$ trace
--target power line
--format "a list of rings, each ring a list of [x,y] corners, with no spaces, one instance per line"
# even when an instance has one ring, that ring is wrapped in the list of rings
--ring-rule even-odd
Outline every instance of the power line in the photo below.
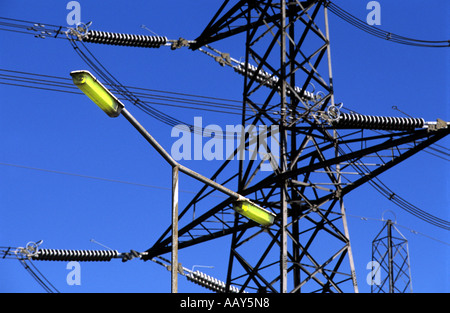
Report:
[[[8,259],[12,258],[17,259],[24,268],[36,281],[46,292],[51,293],[59,293],[58,289],[44,276],[32,262],[32,257],[38,252],[38,248],[42,241],[37,242],[39,243],[30,242],[24,247],[0,247],[0,257],[3,259],[8,258]]]
[[[240,106],[235,104],[239,101],[229,99],[173,92],[164,91],[145,88],[125,86],[126,89],[140,90],[131,95],[138,100],[132,101],[127,95],[122,95],[118,97],[121,100],[130,102],[151,116],[170,126],[175,127],[182,125],[187,126],[192,133],[204,136],[211,137],[213,132],[216,139],[230,139],[234,140],[236,133],[230,133],[225,131],[221,133],[208,129],[208,126],[199,128],[199,126],[187,124],[180,121],[175,122],[162,119],[155,115],[153,111],[156,110],[150,105],[159,105],[168,107],[172,107],[205,111],[223,114],[242,115]],[[71,79],[55,76],[2,69],[0,71],[0,84],[12,86],[23,87],[42,90],[76,94],[82,94],[72,83]],[[155,91],[162,94],[171,94],[171,96],[166,96],[144,92],[145,91]],[[113,89],[118,86],[113,83],[109,82],[104,84]],[[187,96],[191,98],[176,97],[173,95]],[[34,76],[41,77],[38,79],[32,78]],[[2,74],[1,72],[6,72],[10,74]],[[141,99],[153,99],[151,101]],[[157,111],[167,116],[167,114]]]
[[[152,92],[165,94],[177,96],[184,96],[189,98],[175,98],[178,99],[187,99],[194,98],[205,99],[205,103],[210,104],[217,104],[211,101],[215,100],[220,101],[216,103],[220,104],[226,107],[230,107],[234,108],[241,109],[242,100],[229,99],[225,98],[216,97],[194,94],[184,93],[172,91],[154,89],[132,86],[124,86],[127,88],[132,89]],[[35,76],[47,78],[54,78],[58,80],[66,81],[69,86],[75,89],[77,88],[73,86],[71,78],[57,76],[45,74],[32,73],[28,72],[14,70],[4,69],[0,69],[0,71]],[[153,95],[148,93],[142,93],[145,95]],[[106,82],[104,85],[109,86]]]
[[[211,137],[213,132],[215,138],[228,138],[235,139],[235,133],[227,133],[227,132],[218,134],[215,130],[211,131],[205,128],[190,124],[181,122],[181,121],[150,106],[138,97],[125,86],[120,83],[102,64],[86,46],[82,39],[80,42],[80,36],[82,36],[77,30],[73,29],[65,33],[75,51],[88,66],[100,77],[109,84],[110,88],[136,106],[144,112],[156,119],[170,126],[175,127],[182,125],[188,126],[190,131],[202,135],[209,134]],[[119,41],[121,40],[122,34],[118,34],[115,39]],[[81,45],[78,44],[79,41]]]
[[[377,178],[369,182],[374,188],[390,200],[403,209],[417,217],[431,224],[442,228],[450,231],[450,223],[442,219],[436,217],[420,209],[397,195],[385,185]],[[435,150],[440,152],[445,153],[445,152],[435,149]],[[351,165],[355,168],[359,167],[355,165]],[[110,83],[111,87],[116,85]],[[374,181],[377,179],[378,183]],[[364,172],[363,170],[359,172]]]
[[[450,222],[432,215],[405,200],[390,189],[377,178],[376,178],[368,183],[376,190],[399,207],[411,214],[428,223],[446,230],[450,230]],[[0,165],[33,170],[76,177],[92,179],[109,182],[120,183],[142,187],[159,189],[170,190],[170,188],[166,187],[131,182],[113,179],[99,177],[81,174],[39,168],[15,164],[0,162]],[[362,166],[353,164],[352,167],[360,173],[364,173],[364,170],[359,167]],[[195,193],[192,191],[180,190],[180,192]],[[370,170],[365,165],[366,171]],[[344,153],[342,149],[340,153]]]
[[[37,38],[45,38],[50,37],[62,39],[67,39],[64,37],[58,35],[62,34],[68,30],[68,27],[55,25],[51,24],[29,21],[4,17],[0,17],[0,30],[12,32],[32,35]]]
[[[424,151],[424,152],[444,160],[446,161],[450,161],[450,149],[439,144],[435,143],[432,144],[432,145],[422,150]],[[342,110],[345,110],[351,113],[351,114],[355,113],[360,114],[354,110],[349,108],[343,107]],[[378,130],[374,129],[372,129],[372,131],[377,133],[382,134],[382,132]],[[390,130],[384,130],[384,132],[394,133]],[[432,152],[428,151],[430,150],[434,151]]]
[[[75,39],[68,37],[71,44],[75,51],[88,66],[100,77],[106,82],[108,82],[111,88],[116,92],[143,111],[154,118],[170,126],[174,127],[178,125],[185,124],[179,120],[152,107],[143,102],[116,79],[99,61],[81,41],[81,46],[85,49],[87,53],[82,50]]]
[[[77,42],[79,38],[75,36],[69,36],[69,31],[66,34],[73,47],[79,56],[99,75],[106,80],[108,85],[117,92],[125,99],[129,101],[151,116],[169,125],[174,126],[181,123],[180,121],[162,112],[151,107],[147,104],[162,104],[154,101],[142,101],[127,87],[121,84],[100,62],[81,41],[81,46],[87,52],[83,52],[80,46]],[[448,47],[448,41],[437,41],[419,40],[398,35],[369,26],[365,23],[331,2],[327,2],[327,5],[332,12],[346,21],[362,30],[380,38],[384,38],[399,43],[419,46],[436,47]],[[394,201],[401,207],[421,218],[431,223],[439,224],[449,222],[442,220],[430,215],[397,196],[381,182],[377,183],[372,180],[370,183],[379,191],[389,197],[390,200]],[[42,24],[14,19],[0,18],[7,21],[0,22],[0,26],[15,28],[32,32],[39,32],[39,36],[46,35],[51,35],[60,33],[61,27],[55,32],[56,25],[49,25],[54,28],[49,28]],[[63,88],[64,86],[54,82],[47,81],[52,87]],[[444,151],[434,148],[433,150],[446,156],[450,155]],[[139,37],[126,37],[126,39],[142,41]],[[122,35],[118,34],[117,39],[124,40]],[[186,99],[171,99],[177,101],[184,101],[186,104]],[[31,27],[23,24],[34,24]],[[14,85],[11,83],[1,82],[1,83]],[[186,106],[172,105],[178,107],[184,107]],[[97,32],[100,36],[103,32]],[[231,114],[239,114],[241,113],[235,112]],[[103,40],[99,43],[107,42]],[[22,83],[25,81],[19,79]],[[145,94],[139,94],[145,97]],[[48,90],[52,88],[44,88]],[[221,113],[226,113],[222,110]],[[21,86],[21,84],[14,84]],[[446,43],[446,45],[441,44]]]
[[[435,48],[450,47],[450,40],[442,40],[438,41],[424,40],[416,39],[398,35],[369,25],[348,12],[344,10],[330,1],[327,1],[325,4],[329,9],[334,14],[348,23],[365,32],[373,36],[390,41],[401,44],[420,47],[433,47]]]
[[[158,115],[156,114],[157,112],[152,111],[147,113],[151,114],[149,113],[154,114],[155,114],[154,118],[161,118],[162,121],[168,123],[172,122],[171,121],[167,116],[162,115]],[[110,72],[106,72],[107,75]],[[126,92],[125,95],[128,95]],[[133,98],[130,99],[133,100]],[[121,87],[120,85],[119,87]],[[134,102],[133,104],[135,104]],[[284,32],[284,29],[283,30]]]
[[[377,178],[376,177],[377,182],[373,180],[369,182],[373,187],[387,198],[403,209],[417,217],[425,221],[434,225],[445,229],[450,231],[450,223],[442,219],[436,217],[418,208],[399,196],[390,189]],[[60,172],[33,168],[32,169],[76,176],[98,179],[144,186],[148,187],[148,185],[139,184],[120,181],[82,175]],[[53,76],[45,75],[38,75],[40,76],[44,76],[50,78],[57,78],[63,81],[69,79]],[[0,164],[4,165],[28,168],[28,167],[9,164],[4,163],[0,163]],[[73,91],[66,91],[59,89],[56,90],[60,91],[78,93]],[[0,71],[15,72],[17,71],[12,71],[0,69]],[[448,154],[440,150],[434,149],[435,150],[446,154]],[[64,87],[73,89],[73,87],[65,86]],[[58,84],[58,81],[51,81],[54,83]],[[356,168],[359,166],[351,165]],[[51,89],[45,88],[48,90],[53,90]],[[360,170],[361,173],[365,171]],[[49,81],[44,82],[47,84]],[[0,74],[0,80],[2,75]],[[31,74],[33,75],[37,75],[39,74]],[[44,89],[43,87],[38,89]],[[24,72],[18,72],[21,73],[26,73]],[[442,147],[446,149],[448,148]]]
[[[120,83],[101,63],[81,41],[81,45],[77,44],[79,33],[71,28],[34,22],[8,18],[0,17],[0,26],[4,26],[0,30],[4,30],[32,34],[36,37],[41,38],[51,37],[68,39],[75,51],[80,57],[104,82],[108,83],[110,87],[123,98],[127,100],[147,114],[160,121],[170,126],[175,127],[179,125],[187,125],[193,131],[202,134],[204,133],[203,129],[196,129],[195,125],[190,125],[182,122],[176,118],[157,109],[151,106],[155,104],[159,105],[163,103],[152,101],[143,101],[134,93],[128,88]],[[3,82],[3,84],[19,86],[23,86],[23,84],[12,83],[8,82]],[[142,36],[129,37],[140,39]],[[58,37],[59,34],[65,34],[65,36]],[[47,90],[53,88],[44,88],[37,88]],[[38,87],[29,87],[33,89]],[[240,114],[235,111],[234,114]],[[212,111],[211,108],[206,110]],[[60,89],[56,91],[62,91]]]
[[[138,97],[125,86],[120,83],[100,62],[85,45],[81,40],[81,46],[86,50],[87,54],[83,52],[77,42],[77,38],[70,38],[69,32],[67,35],[72,46],[76,52],[89,67],[106,82],[107,82],[112,89],[131,103],[136,106],[144,112],[156,119],[170,126],[175,127],[182,125],[187,126],[191,132],[204,136],[208,133],[211,137],[213,132],[215,138],[226,138],[235,139],[235,133],[230,133],[226,132],[222,133],[217,133],[216,131],[194,125],[188,123],[184,123],[179,120],[152,107]]]
[[[450,246],[450,243],[436,238],[421,232],[419,232],[410,228],[406,226],[395,223],[398,226],[404,228],[408,230],[412,233],[416,235],[419,235],[427,238],[440,243],[445,244],[445,245]]]
[[[450,230],[450,222],[435,216],[417,207],[398,195],[389,188],[377,177],[375,177],[368,182],[371,186],[381,194],[398,206],[407,212],[424,221],[430,224],[441,228],[446,230]],[[371,170],[364,164],[358,164],[354,163],[350,166],[363,177],[367,173]],[[339,150],[341,154],[345,154],[345,152],[340,146]],[[352,149],[346,144],[345,146],[352,152]]]
[[[390,189],[377,178],[375,179],[379,182],[371,181],[370,184],[388,199],[401,208],[420,219],[430,224],[441,228],[446,230],[450,230],[450,222],[443,219],[437,217],[423,210],[412,204],[403,198],[399,196]]]
[[[140,87],[126,86],[130,90],[135,90],[134,94],[145,100],[140,100],[149,105],[155,105],[200,111],[210,112],[233,115],[241,115],[240,111],[242,110],[241,106],[236,104],[241,101],[229,99],[169,91],[165,91]],[[52,91],[82,95],[82,92],[72,84],[72,80],[68,78],[45,74],[41,74],[5,69],[0,69],[0,84],[48,91]],[[449,148],[436,144],[432,145],[423,151],[444,160],[450,161],[450,157]],[[119,96],[119,100],[126,100],[125,98]],[[347,107],[342,109],[350,110]],[[107,82],[105,86],[110,86]]]
[[[241,106],[234,104],[238,101],[223,98],[211,97],[166,91],[137,87],[127,86],[128,89],[136,90],[135,94],[146,100],[141,101],[147,104],[152,104],[186,109],[190,109],[214,112],[219,113],[241,115]],[[0,84],[38,89],[45,90],[63,92],[82,95],[82,92],[72,84],[72,80],[68,78],[4,69],[0,69]],[[127,100],[123,97],[120,97],[121,100]],[[110,86],[108,83],[104,85]]]
[[[139,183],[114,179],[95,176],[69,172],[40,168],[22,165],[9,163],[0,162],[0,165],[9,167],[26,169],[48,173],[57,174],[75,177],[91,179],[106,182],[118,183],[123,184],[130,185],[138,187],[150,188],[170,191],[171,189],[170,187],[166,187]],[[186,190],[178,190],[181,192],[186,193],[197,194],[197,192]],[[226,197],[219,195],[209,195],[212,197],[226,198]]]
[[[85,29],[63,27],[61,26],[57,29],[50,29],[42,23],[31,22],[15,19],[4,18],[0,17],[0,22],[7,26],[18,29],[0,29],[13,31],[26,29],[28,34],[32,34],[39,38],[45,38],[49,36],[56,38],[64,38],[69,40],[77,53],[91,68],[96,74],[109,83],[114,90],[148,114],[172,126],[171,117],[146,106],[142,106],[139,98],[137,98],[111,74],[89,50],[84,44],[84,42],[103,44],[158,48],[162,46],[170,46],[174,49],[184,46],[188,46],[193,42],[182,39],[176,40],[167,40],[167,38],[159,36],[149,36],[115,33],[96,31],[89,31]],[[200,51],[213,58],[222,65],[229,65],[238,73],[242,75],[248,71],[250,76],[256,76],[258,81],[264,81],[264,84],[271,88],[278,88],[278,80],[275,74],[271,75],[261,69],[259,70],[254,66],[244,64],[211,47],[205,46],[213,52],[210,52],[200,48]],[[316,101],[316,95],[308,91],[302,91],[299,87],[295,87],[295,90],[298,95],[303,95],[307,101]],[[13,20],[23,24],[17,24],[6,22],[1,22],[2,19]],[[57,36],[60,34],[65,34],[65,36]],[[82,42],[80,47],[77,42]],[[51,25],[55,28],[59,26]],[[87,52],[82,52],[82,48]],[[236,65],[231,65],[232,61]],[[191,129],[195,126],[190,125]],[[184,42],[180,44],[179,40]],[[142,102],[145,104],[150,102]]]
[[[415,230],[411,228],[404,225],[402,225],[395,221],[393,221],[394,224],[407,230],[413,234],[422,236],[431,240],[441,243],[445,245],[450,246],[450,242],[447,242],[442,240],[426,234]],[[386,220],[378,218],[367,217],[363,216],[346,213],[347,218],[348,217],[355,218],[359,219],[363,221],[372,221],[385,222]]]
[[[46,292],[51,293],[59,293],[58,289],[45,277],[29,259],[25,258],[19,258],[18,256],[18,260],[27,271],[39,284]]]

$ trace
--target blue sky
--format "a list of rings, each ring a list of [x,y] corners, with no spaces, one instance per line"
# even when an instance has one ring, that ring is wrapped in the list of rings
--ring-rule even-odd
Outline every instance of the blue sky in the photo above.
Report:
[[[0,85],[1,95],[0,133],[0,246],[22,246],[31,241],[44,240],[42,248],[59,249],[101,249],[91,238],[119,252],[142,251],[150,247],[170,224],[170,167],[139,135],[124,118],[110,119],[84,96],[4,85]],[[420,48],[395,44],[368,35],[330,14],[333,72],[336,101],[349,108],[365,114],[398,116],[395,106],[410,115],[432,121],[438,118],[450,121],[449,100],[450,49]],[[381,229],[383,213],[397,219],[399,229],[408,240],[414,292],[450,292],[450,240],[448,232],[424,222],[397,207],[368,186],[364,186],[346,198],[349,227],[360,292],[371,292],[366,282],[367,264],[371,259],[371,242]],[[213,97],[240,100],[242,93],[242,78],[228,68],[223,68],[203,54],[185,49],[173,51],[169,48],[147,49],[91,45],[87,47],[123,85]],[[190,1],[93,1],[80,0],[82,22],[93,21],[91,29],[117,32],[151,35],[141,24],[159,35],[174,39],[194,39],[200,34],[220,5],[221,1],[200,0]],[[66,262],[33,262],[60,292],[170,292],[170,273],[158,264],[135,259],[124,264],[118,259],[108,263],[81,263],[81,286],[68,286]],[[398,194],[420,208],[438,217],[449,220],[449,163],[439,158],[422,152],[380,176],[381,180]],[[87,68],[67,40],[35,38],[29,35],[0,31],[0,68],[69,78],[70,71]],[[450,39],[449,4],[446,0],[430,0],[424,10],[423,1],[381,1],[381,29],[409,37],[433,40]],[[66,26],[67,1],[0,1],[0,16]],[[200,265],[214,268],[198,268],[215,278],[225,279],[230,239],[225,238],[180,251],[180,262],[187,268]],[[16,260],[0,260],[0,292],[43,292],[41,288]],[[161,111],[192,124],[195,116],[202,116],[204,124],[239,124],[240,116],[162,106],[156,106]],[[170,137],[171,127],[153,119],[128,103],[129,110],[168,151],[175,140]],[[336,4],[364,20],[368,12],[365,0],[336,1]],[[180,202],[185,205],[199,185],[183,175],[180,181]],[[192,160],[182,163],[208,176],[220,165],[220,161],[205,162]],[[230,40],[214,46],[238,59],[243,56],[243,43]],[[178,289],[183,292],[207,292],[180,276]],[[448,149],[450,141],[446,138],[438,143]]]

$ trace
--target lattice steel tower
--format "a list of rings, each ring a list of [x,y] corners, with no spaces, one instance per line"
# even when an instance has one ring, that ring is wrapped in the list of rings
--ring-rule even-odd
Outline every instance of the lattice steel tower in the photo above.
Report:
[[[387,220],[382,229],[378,234],[372,243],[372,250],[373,274],[371,288],[371,293],[399,293],[412,292],[412,287],[409,256],[408,245],[408,241],[396,227],[394,221]]]
[[[266,227],[249,220],[233,210],[233,200],[208,197],[212,191],[206,184],[179,215],[179,248],[183,249],[225,236],[231,237],[226,286],[236,285],[241,291],[256,292],[326,292],[358,291],[343,197],[370,180],[450,133],[447,122],[427,123],[421,119],[367,116],[341,113],[334,100],[331,58],[326,1],[319,0],[301,1],[225,1],[202,33],[189,47],[195,50],[232,37],[243,38],[245,46],[245,60],[233,68],[244,76],[242,118],[242,125],[267,126],[265,136],[247,136],[244,144],[237,147],[232,158],[248,150],[265,154],[265,158],[244,158],[237,161],[226,160],[211,178],[237,192],[277,215],[274,224]],[[147,252],[148,259],[171,251],[170,226]],[[278,142],[277,151],[258,151],[261,145],[261,138]],[[262,167],[270,161],[273,171],[263,171]],[[222,61],[226,64],[231,62],[225,55]]]

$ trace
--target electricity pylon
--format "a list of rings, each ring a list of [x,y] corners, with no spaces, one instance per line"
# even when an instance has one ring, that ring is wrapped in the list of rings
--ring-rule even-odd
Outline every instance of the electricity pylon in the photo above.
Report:
[[[372,243],[372,263],[374,267],[372,272],[371,293],[399,293],[412,292],[412,287],[408,246],[408,241],[395,226],[394,221],[387,220],[382,229],[375,238]]]
[[[179,235],[178,248],[182,249],[227,236],[231,237],[226,285],[198,272],[190,271],[188,279],[218,292],[340,292],[349,290],[358,291],[344,203],[344,196],[449,134],[450,124],[439,119],[435,122],[427,122],[419,118],[404,118],[341,113],[342,105],[335,103],[334,95],[327,7],[332,8],[329,1],[321,0],[292,1],[280,0],[225,0],[215,15],[199,37],[194,40],[169,40],[165,37],[134,35],[94,31],[88,31],[89,24],[66,30],[47,28],[43,24],[26,27],[19,25],[22,33],[25,28],[39,38],[45,38],[44,34],[56,37],[64,32],[78,53],[77,40],[93,43],[156,48],[169,45],[174,49],[184,47],[205,52],[204,48],[211,49],[210,44],[232,38],[242,38],[245,49],[244,63],[212,49],[217,54],[213,57],[222,65],[228,65],[244,77],[242,116],[242,125],[249,131],[235,134],[244,138],[211,178],[232,192],[252,200],[253,208],[269,210],[275,217],[274,221],[249,219],[240,214],[232,197],[222,201],[217,197],[210,197],[214,191],[207,183],[178,215]],[[108,261],[113,258],[127,260],[136,257],[146,260],[164,260],[159,256],[172,250],[171,225],[145,253],[121,254],[103,251],[55,250],[34,251],[32,255],[35,260],[61,260]],[[126,92],[126,88],[110,78],[110,85],[134,104],[139,104],[139,99]],[[168,118],[152,108],[146,107],[146,112],[161,121]],[[8,248],[0,252],[5,256],[11,252]],[[253,133],[256,128],[261,131],[256,137]],[[168,124],[179,122],[170,118]],[[401,36],[402,42],[409,39]],[[245,159],[246,150],[250,156]]]
[[[239,286],[241,291],[258,292],[329,292],[358,291],[343,196],[449,134],[449,124],[440,120],[434,123],[425,122],[421,119],[372,116],[340,113],[341,106],[334,101],[331,55],[326,2],[321,0],[298,1],[224,1],[203,32],[189,47],[194,50],[234,37],[244,39],[245,59],[235,70],[244,75],[242,125],[263,125],[266,132],[256,137],[249,134],[211,178],[276,214],[275,223],[270,226],[262,226],[234,212],[232,199],[221,201],[210,198],[212,190],[205,185],[179,215],[179,250],[226,236],[231,236],[231,241],[225,291],[232,285]],[[147,252],[147,259],[171,251],[170,226]],[[246,151],[264,154],[263,158],[236,158]],[[279,143],[273,152],[267,143],[274,138]],[[269,163],[273,170],[269,172],[262,169]],[[230,60],[223,56],[222,62],[226,64]],[[265,149],[259,149],[263,140]]]

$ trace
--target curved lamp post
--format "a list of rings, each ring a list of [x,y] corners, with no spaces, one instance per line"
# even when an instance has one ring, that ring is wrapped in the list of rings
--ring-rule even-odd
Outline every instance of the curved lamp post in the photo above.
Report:
[[[170,155],[145,129],[125,108],[124,104],[116,97],[99,81],[88,71],[84,70],[70,72],[75,85],[95,103],[110,117],[117,117],[122,114],[138,131],[157,151],[172,167],[172,264],[171,268],[172,278],[172,292],[177,293],[178,251],[178,171],[184,173],[224,193],[234,199],[234,210],[253,221],[263,226],[269,226],[273,224],[276,216],[271,212],[263,208],[237,193],[176,162]]]

